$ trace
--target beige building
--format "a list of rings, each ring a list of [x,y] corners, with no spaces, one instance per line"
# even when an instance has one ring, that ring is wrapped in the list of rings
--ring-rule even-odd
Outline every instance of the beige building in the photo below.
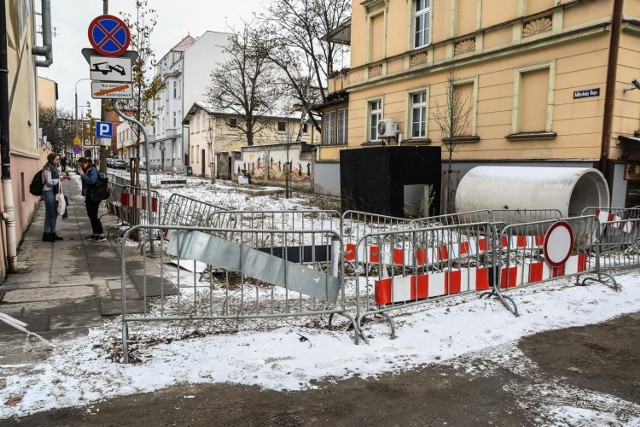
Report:
[[[189,109],[183,121],[183,126],[188,128],[189,140],[188,144],[190,163],[194,175],[209,177],[213,175],[220,179],[237,179],[237,166],[233,163],[242,161],[242,156],[243,147],[247,147],[245,134],[238,129],[240,119],[230,114],[215,113],[206,103],[196,102]],[[269,117],[258,127],[262,128],[254,135],[254,147],[276,145],[286,145],[296,142],[300,127],[300,113],[295,112],[287,117]],[[311,144],[317,137],[311,123],[304,123],[302,131],[300,141]]]
[[[58,91],[58,87],[56,82],[52,80],[43,77],[37,76],[37,95],[38,103],[39,107],[52,108],[57,108]]]
[[[351,24],[338,29],[328,39],[351,44],[350,69],[335,74],[328,86],[334,90],[336,102],[322,107],[325,114],[333,110],[340,117],[339,110],[347,106],[347,140],[341,139],[340,118],[330,130],[334,136],[323,138],[317,161],[336,164],[340,149],[387,144],[442,145],[442,158],[445,163],[451,153],[453,169],[462,175],[472,167],[481,164],[518,164],[598,167],[605,174],[612,190],[612,204],[619,205],[640,205],[640,133],[640,90],[631,82],[640,78],[640,1],[599,0],[366,0],[353,3]],[[384,120],[388,131],[397,125],[393,138],[380,137],[378,123]],[[451,116],[460,118],[452,133],[446,124]],[[448,105],[454,105],[459,113],[450,115]]]

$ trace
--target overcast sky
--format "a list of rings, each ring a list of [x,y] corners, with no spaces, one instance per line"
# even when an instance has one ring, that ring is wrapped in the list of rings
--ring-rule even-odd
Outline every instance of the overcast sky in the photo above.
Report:
[[[89,66],[81,53],[82,48],[91,48],[88,38],[88,26],[94,18],[102,14],[103,8],[103,0],[65,0],[52,3],[52,22],[55,32],[53,40],[53,63],[50,68],[39,68],[39,75],[57,81],[59,93],[58,106],[70,111],[74,110],[74,93],[77,82],[78,105],[86,105],[86,101],[92,101],[95,116],[99,117],[99,101],[91,100],[90,81],[77,81],[89,77]],[[152,45],[158,60],[172,47],[188,34],[195,38],[208,30],[224,32],[227,26],[240,27],[242,20],[251,21],[252,12],[261,10],[268,0],[205,1],[199,0],[149,0],[150,7],[158,12],[158,23],[152,35]],[[135,16],[135,0],[109,0],[109,14],[119,16],[122,11],[130,13]],[[40,2],[36,0],[36,10],[40,11]],[[84,110],[79,108],[79,115]]]

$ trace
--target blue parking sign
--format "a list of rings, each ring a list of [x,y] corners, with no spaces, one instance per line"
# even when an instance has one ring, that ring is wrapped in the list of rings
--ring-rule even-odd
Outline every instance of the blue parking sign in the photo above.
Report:
[[[96,137],[103,138],[112,138],[112,131],[113,127],[111,122],[96,122]]]

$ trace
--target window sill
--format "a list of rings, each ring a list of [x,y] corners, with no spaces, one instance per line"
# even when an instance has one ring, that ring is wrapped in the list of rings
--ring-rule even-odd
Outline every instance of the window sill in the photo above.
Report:
[[[428,145],[432,143],[432,140],[429,138],[416,138],[414,139],[406,139],[401,141],[400,144],[403,145]]]
[[[345,143],[340,143],[328,144],[323,143],[319,144],[316,145],[319,145],[321,147],[338,147],[347,146],[347,144]],[[315,145],[317,144],[312,144]]]
[[[367,141],[361,144],[361,146],[365,147],[370,146],[384,146],[385,144],[383,140],[375,140],[373,141]]]
[[[480,141],[480,137],[478,136],[455,136],[457,137],[449,138],[444,138],[443,137],[442,142],[446,144],[465,143],[476,143]]]
[[[521,132],[513,134],[508,135],[504,138],[511,141],[526,140],[551,140],[556,138],[557,134],[556,132],[548,132],[545,131],[541,132]]]

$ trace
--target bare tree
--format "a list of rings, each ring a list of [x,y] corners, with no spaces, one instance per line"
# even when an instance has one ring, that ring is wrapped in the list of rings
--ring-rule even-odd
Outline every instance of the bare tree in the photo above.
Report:
[[[153,68],[156,64],[154,51],[151,47],[151,35],[157,23],[157,14],[155,10],[148,7],[149,0],[135,0],[136,14],[135,18],[129,13],[121,12],[124,21],[130,29],[131,36],[130,49],[138,52],[138,59],[133,63],[132,70],[133,98],[129,100],[118,100],[118,107],[122,110],[131,111],[135,119],[146,125],[151,125],[159,118],[149,106],[150,102],[159,99],[159,95],[164,86],[160,75],[153,75]],[[136,126],[131,126],[132,130],[135,134],[137,152],[135,158],[139,161],[140,151],[139,144],[142,131]],[[147,159],[147,167],[149,167],[149,159]]]
[[[60,108],[48,107],[39,107],[39,123],[42,130],[42,134],[47,137],[47,141],[51,144],[53,151],[57,153],[62,153],[66,146],[70,146],[75,136],[74,123],[73,117],[71,112]]]
[[[324,36],[349,19],[351,15],[351,0],[273,0],[267,13],[260,16],[264,28],[262,32],[271,38],[271,42],[275,48],[271,50],[271,59],[284,73],[290,89],[290,95],[308,111],[309,107],[315,104],[326,101],[327,93],[327,77],[331,72],[337,56],[336,45],[323,40]],[[319,132],[320,126],[315,117],[310,115],[311,120]]]
[[[454,208],[453,204],[454,200],[452,196],[452,161],[454,152],[458,150],[462,144],[460,137],[465,136],[469,127],[471,111],[471,99],[466,98],[461,90],[456,89],[456,74],[453,60],[445,82],[445,103],[442,103],[437,97],[435,100],[435,109],[433,114],[433,118],[437,124],[441,132],[443,150],[447,153],[447,166],[446,177],[443,189],[445,197],[443,205],[448,213],[452,212]]]
[[[245,140],[248,146],[252,146],[256,135],[265,129],[273,126],[273,121],[268,119],[278,112],[281,101],[287,93],[281,85],[277,70],[270,60],[270,51],[272,47],[263,36],[260,30],[252,29],[251,24],[245,24],[242,32],[234,32],[229,44],[225,49],[230,59],[223,63],[211,73],[211,84],[207,90],[206,95],[214,111],[219,113],[230,114],[229,118],[225,120],[227,125],[231,126],[231,117],[237,118],[236,128]]]

